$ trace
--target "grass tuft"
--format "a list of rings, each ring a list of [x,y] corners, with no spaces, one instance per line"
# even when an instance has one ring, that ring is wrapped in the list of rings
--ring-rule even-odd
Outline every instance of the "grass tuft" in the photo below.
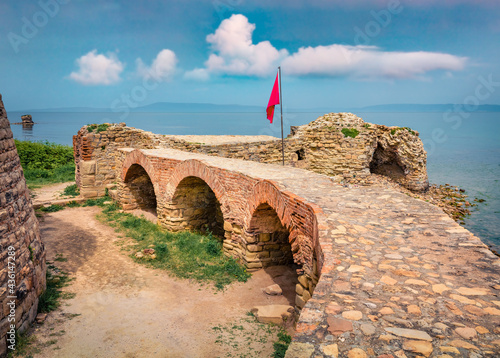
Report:
[[[62,288],[68,285],[71,279],[69,277],[66,273],[58,270],[53,266],[47,267],[46,278],[47,284],[45,290],[39,298],[38,313],[46,313],[56,310],[60,305],[60,299],[63,295]]]
[[[75,197],[80,195],[80,192],[78,186],[75,184],[73,184],[68,186],[64,189],[63,194],[66,196],[70,196]]]
[[[273,345],[274,351],[272,357],[275,358],[284,358],[287,350],[291,342],[291,336],[286,333],[287,332],[281,331],[277,333],[278,341],[273,343]]]

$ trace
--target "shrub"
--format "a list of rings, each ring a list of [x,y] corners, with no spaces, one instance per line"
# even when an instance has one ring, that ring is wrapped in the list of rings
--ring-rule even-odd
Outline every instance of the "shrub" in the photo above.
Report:
[[[75,167],[72,147],[48,142],[36,142],[15,140],[16,147],[20,158],[21,163],[28,186],[41,185],[52,183],[66,182],[74,180]]]
[[[68,186],[64,189],[63,194],[67,196],[71,196],[75,197],[80,195],[79,189],[77,185],[75,184],[73,184]]]
[[[340,131],[344,134],[345,137],[349,137],[354,138],[359,134],[359,131],[355,128],[344,128]]]

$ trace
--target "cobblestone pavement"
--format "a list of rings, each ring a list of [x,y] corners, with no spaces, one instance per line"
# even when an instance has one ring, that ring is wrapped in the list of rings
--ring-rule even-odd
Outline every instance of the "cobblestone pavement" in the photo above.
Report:
[[[321,277],[312,297],[302,311],[297,327],[297,333],[285,357],[345,357],[352,358],[375,357],[383,358],[422,357],[500,357],[500,260],[475,236],[452,220],[439,208],[386,187],[345,187],[332,181],[329,177],[305,170],[163,149],[142,151],[149,156],[172,158],[180,160],[197,159],[208,165],[241,173],[256,178],[271,180],[282,189],[295,194],[320,207],[323,212],[317,214],[319,233],[319,244],[324,255]]]

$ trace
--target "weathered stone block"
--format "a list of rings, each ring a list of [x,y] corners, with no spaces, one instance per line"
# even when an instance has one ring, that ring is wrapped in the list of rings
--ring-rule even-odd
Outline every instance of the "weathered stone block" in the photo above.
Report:
[[[92,161],[84,161],[80,163],[80,174],[83,176],[96,174],[96,161],[94,160],[90,160]]]

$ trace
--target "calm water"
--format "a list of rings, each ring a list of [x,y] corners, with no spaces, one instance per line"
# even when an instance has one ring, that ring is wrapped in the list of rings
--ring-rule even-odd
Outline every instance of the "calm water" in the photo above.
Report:
[[[428,172],[431,183],[457,185],[465,189],[471,198],[478,197],[486,200],[466,221],[468,228],[490,245],[500,252],[500,113],[472,113],[460,123],[454,122],[446,122],[442,113],[362,113],[355,113],[368,122],[380,124],[411,127],[419,132],[428,153]],[[45,140],[62,144],[72,145],[72,137],[83,125],[92,123],[123,122],[130,126],[162,134],[199,134],[270,135],[280,137],[281,131],[278,120],[271,126],[262,113],[132,113],[125,118],[113,113],[31,113],[36,124],[32,130],[23,130],[21,126],[12,125],[15,138],[25,140]],[[303,125],[313,120],[324,113],[286,113],[284,122],[285,136],[289,133],[289,125]],[[8,112],[10,122],[18,122],[22,113]]]

